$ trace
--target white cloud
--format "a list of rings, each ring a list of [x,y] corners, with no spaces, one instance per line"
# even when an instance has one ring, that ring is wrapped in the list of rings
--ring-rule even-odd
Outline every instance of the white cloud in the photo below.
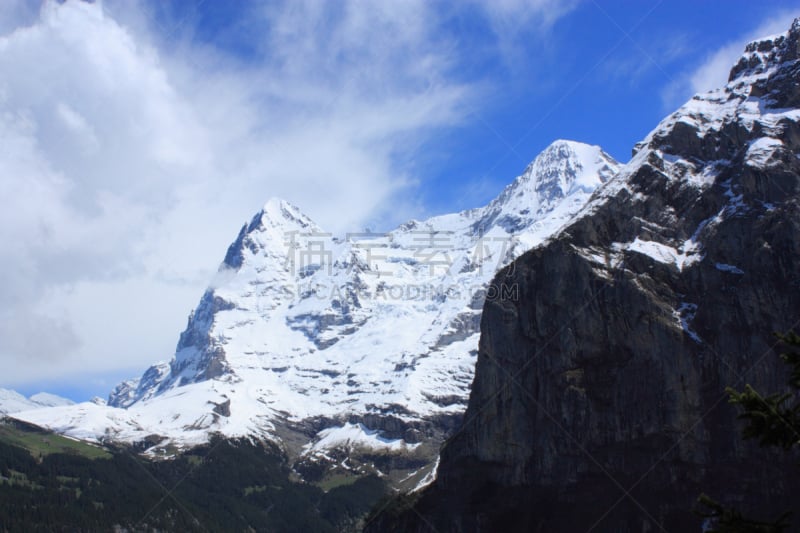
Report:
[[[571,11],[579,4],[581,0],[496,0],[492,1],[480,0],[475,0],[476,4],[480,5],[488,14],[494,26],[499,33],[511,31],[515,32],[520,31],[525,27],[533,26],[539,29],[546,29],[553,25],[556,21]]]
[[[484,13],[496,39],[497,56],[502,59],[506,67],[513,70],[523,68],[530,60],[522,43],[535,38],[548,35],[551,28],[557,21],[572,11],[580,4],[581,0],[472,0],[471,3]],[[540,50],[549,44],[545,39],[537,43]]]
[[[787,31],[792,21],[799,13],[795,10],[783,10],[766,15],[753,29],[740,37],[724,45],[707,55],[701,64],[678,78],[666,87],[662,93],[662,100],[666,108],[671,109],[681,104],[692,95],[724,86],[727,82],[729,74],[731,69],[743,52],[746,44],[758,39]]]
[[[6,200],[0,214],[0,262],[5,265],[0,291],[0,364],[4,386],[124,368],[141,368],[157,360],[169,358],[190,307],[195,304],[237,230],[271,195],[289,199],[333,232],[381,226],[407,218],[404,206],[416,206],[414,152],[430,133],[459,123],[464,103],[475,97],[475,86],[458,79],[456,49],[441,29],[435,4],[429,2],[293,1],[271,3],[243,17],[236,29],[254,46],[246,60],[197,37],[191,24],[160,27],[140,5],[110,0],[105,6],[70,0],[63,4],[47,0],[38,13],[24,0],[0,4],[0,198]],[[496,19],[539,16],[547,26],[555,16],[545,3],[505,3],[491,12]]]

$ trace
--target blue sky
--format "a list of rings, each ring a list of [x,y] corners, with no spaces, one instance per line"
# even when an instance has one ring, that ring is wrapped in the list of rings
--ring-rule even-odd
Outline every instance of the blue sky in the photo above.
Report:
[[[443,2],[436,3],[437,31],[458,49],[451,75],[463,83],[481,87],[476,97],[465,105],[461,123],[432,135],[421,149],[405,155],[423,183],[418,190],[427,210],[447,212],[486,203],[540,151],[556,138],[568,138],[599,145],[620,161],[627,161],[633,144],[642,138],[666,115],[699,90],[718,86],[696,87],[688,80],[722,48],[732,47],[733,55],[762,28],[777,32],[794,16],[800,16],[800,1],[758,3],[743,1],[719,2],[642,1],[632,2],[519,2],[506,2],[511,18],[527,4],[540,4],[544,10],[564,10],[554,21],[545,25],[536,21],[544,16],[535,12],[529,19],[495,21],[475,4],[456,8]],[[219,47],[242,61],[258,62],[266,51],[255,48],[249,34],[232,31],[245,25],[255,3],[242,2],[232,6],[209,2],[192,11],[184,7],[162,10],[157,16],[165,27],[188,23],[196,33],[193,38]]]
[[[285,197],[333,232],[388,229],[405,220],[479,206],[489,201],[554,139],[565,138],[599,145],[622,162],[627,160],[632,146],[693,93],[723,85],[729,68],[749,39],[783,31],[800,11],[800,2],[617,2],[521,0],[442,2],[362,0],[238,2],[178,2],[110,0],[93,4],[8,0],[0,6],[0,163],[0,194],[17,200],[0,215],[0,259],[8,267],[0,295],[0,385],[28,394],[46,390],[79,399],[106,394],[118,380],[140,374],[150,363],[170,358],[181,329],[238,229],[271,196]]]

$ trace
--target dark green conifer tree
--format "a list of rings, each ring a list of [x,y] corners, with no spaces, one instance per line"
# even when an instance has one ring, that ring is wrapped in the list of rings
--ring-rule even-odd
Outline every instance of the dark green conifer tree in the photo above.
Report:
[[[742,433],[745,439],[758,439],[761,446],[778,447],[788,451],[800,445],[800,402],[797,398],[800,391],[800,336],[792,332],[785,335],[776,335],[789,349],[780,356],[791,369],[789,384],[792,390],[784,393],[775,393],[765,397],[748,384],[741,392],[730,388],[726,389],[731,403],[741,408],[740,419],[747,421]],[[704,494],[699,497],[698,502],[707,509],[699,515],[709,519],[707,531],[713,533],[781,533],[788,529],[790,513],[785,513],[776,520],[769,522],[750,520],[735,509],[726,507]]]

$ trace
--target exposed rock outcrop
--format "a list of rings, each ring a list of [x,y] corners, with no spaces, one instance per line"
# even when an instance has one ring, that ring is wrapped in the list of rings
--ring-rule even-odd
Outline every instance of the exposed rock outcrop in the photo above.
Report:
[[[800,317],[800,141],[800,20],[796,20],[788,33],[749,45],[725,88],[695,97],[664,121],[636,148],[633,160],[596,193],[579,218],[550,241],[522,256],[494,278],[495,298],[487,298],[482,318],[479,357],[464,425],[443,448],[437,480],[408,511],[382,514],[369,525],[368,531],[700,531],[702,521],[690,512],[699,493],[706,492],[764,519],[797,506],[797,458],[743,441],[736,409],[726,401],[725,387],[748,383],[765,392],[785,389],[787,372],[775,353],[773,332],[797,328]]]

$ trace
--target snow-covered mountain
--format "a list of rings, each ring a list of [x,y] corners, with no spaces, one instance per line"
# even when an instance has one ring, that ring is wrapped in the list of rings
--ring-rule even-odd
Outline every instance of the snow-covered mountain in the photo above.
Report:
[[[156,448],[204,443],[214,431],[230,436],[253,435],[277,439],[301,455],[323,457],[334,447],[395,451],[434,450],[464,412],[473,378],[481,312],[487,284],[498,269],[555,232],[585,205],[594,190],[616,173],[619,165],[599,147],[559,140],[546,149],[497,198],[482,208],[406,223],[385,234],[359,233],[333,237],[287,201],[271,200],[241,230],[183,332],[171,362],[153,365],[139,378],[121,383],[110,395],[107,407],[90,403],[24,414],[24,419],[76,437],[95,440],[146,441]]]
[[[53,394],[41,392],[33,395],[27,398],[21,394],[15,391],[7,389],[0,389],[0,415],[15,413],[28,410],[48,407],[74,405],[73,401]]]

